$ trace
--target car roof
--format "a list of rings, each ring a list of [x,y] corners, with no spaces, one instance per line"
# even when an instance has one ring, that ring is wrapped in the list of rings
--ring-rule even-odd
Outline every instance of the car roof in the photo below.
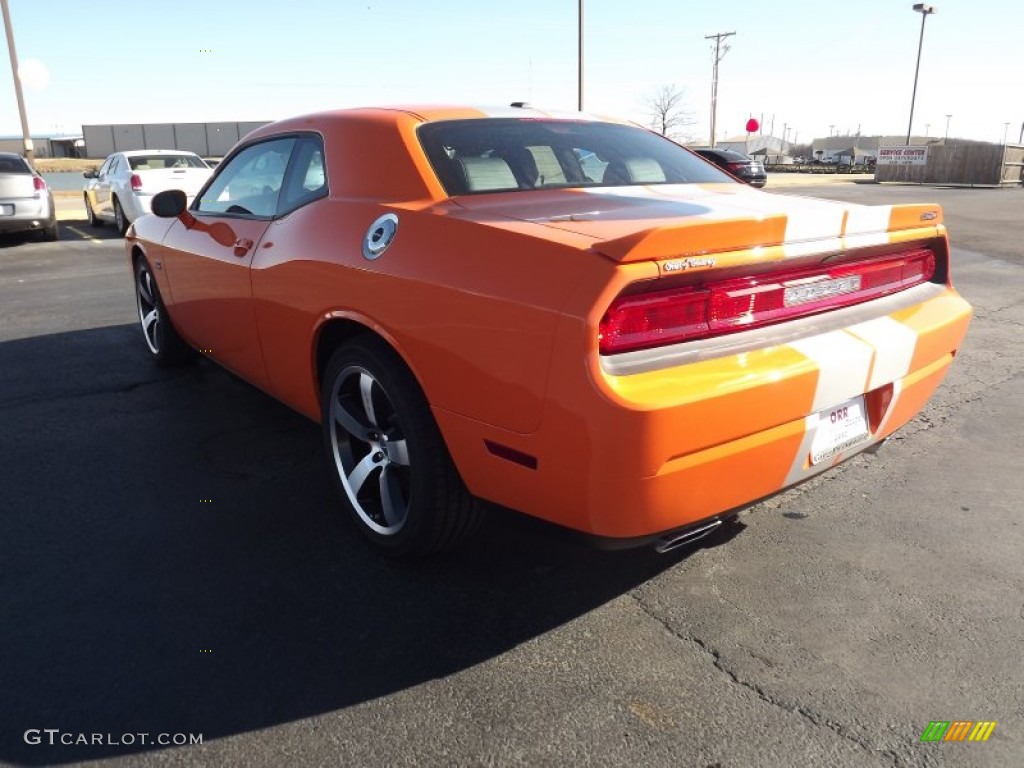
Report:
[[[146,156],[166,154],[173,155],[194,155],[198,157],[196,153],[186,150],[145,149],[140,150],[126,150],[114,153],[123,155],[127,157]]]
[[[728,150],[705,148],[694,149],[698,154],[707,155],[714,155],[729,160],[739,160],[748,161],[752,159],[748,156],[735,150]]]
[[[603,122],[638,125],[617,117],[592,113],[557,110],[543,110],[528,106],[521,107],[505,106],[472,106],[435,104],[431,105],[389,105],[320,111],[288,118],[261,126],[247,136],[254,137],[277,133],[283,130],[299,130],[308,126],[329,124],[338,121],[366,119],[376,121],[382,120],[396,122],[411,118],[422,123],[442,121],[499,118],[544,119]]]

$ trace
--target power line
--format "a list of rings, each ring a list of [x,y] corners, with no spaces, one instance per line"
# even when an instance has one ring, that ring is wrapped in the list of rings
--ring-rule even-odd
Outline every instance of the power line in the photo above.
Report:
[[[710,146],[714,149],[715,143],[717,100],[718,79],[719,63],[726,53],[730,50],[730,46],[722,44],[722,41],[730,36],[734,36],[736,32],[728,32],[705,36],[705,39],[715,39],[713,73],[710,130]]]

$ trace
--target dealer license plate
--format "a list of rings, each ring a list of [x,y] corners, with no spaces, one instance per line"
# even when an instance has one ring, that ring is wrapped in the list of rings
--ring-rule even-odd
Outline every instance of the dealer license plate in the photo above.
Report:
[[[867,422],[863,396],[858,396],[819,413],[817,429],[812,443],[810,460],[812,465],[825,461],[850,448],[870,439],[870,434]]]
[[[5,216],[14,215],[14,204],[0,204],[0,214]]]

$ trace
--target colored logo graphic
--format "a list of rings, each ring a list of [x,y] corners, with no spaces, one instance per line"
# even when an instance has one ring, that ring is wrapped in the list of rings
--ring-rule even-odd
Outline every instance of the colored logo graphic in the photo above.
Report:
[[[996,726],[996,721],[931,721],[921,737],[921,742],[954,741],[987,741]]]

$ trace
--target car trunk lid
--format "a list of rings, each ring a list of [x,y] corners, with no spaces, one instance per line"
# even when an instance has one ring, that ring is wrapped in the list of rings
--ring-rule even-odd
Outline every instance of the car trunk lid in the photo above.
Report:
[[[785,256],[805,255],[842,248],[852,240],[859,245],[885,244],[888,232],[941,224],[941,209],[936,205],[867,206],[793,196],[766,194],[738,185],[710,185],[678,185],[538,191],[459,197],[458,204],[480,216],[494,216],[530,222],[581,235],[591,240],[590,249],[620,263],[703,256],[710,254],[745,251],[753,261],[768,246],[782,246]]]
[[[36,190],[33,179],[35,178],[31,173],[0,173],[0,199],[5,200],[31,198],[35,196]]]
[[[139,169],[132,172],[141,180],[141,185],[133,187],[137,194],[153,195],[169,189],[176,189],[184,191],[189,198],[194,197],[202,186],[212,174],[212,169],[206,168],[168,168],[166,169]]]

